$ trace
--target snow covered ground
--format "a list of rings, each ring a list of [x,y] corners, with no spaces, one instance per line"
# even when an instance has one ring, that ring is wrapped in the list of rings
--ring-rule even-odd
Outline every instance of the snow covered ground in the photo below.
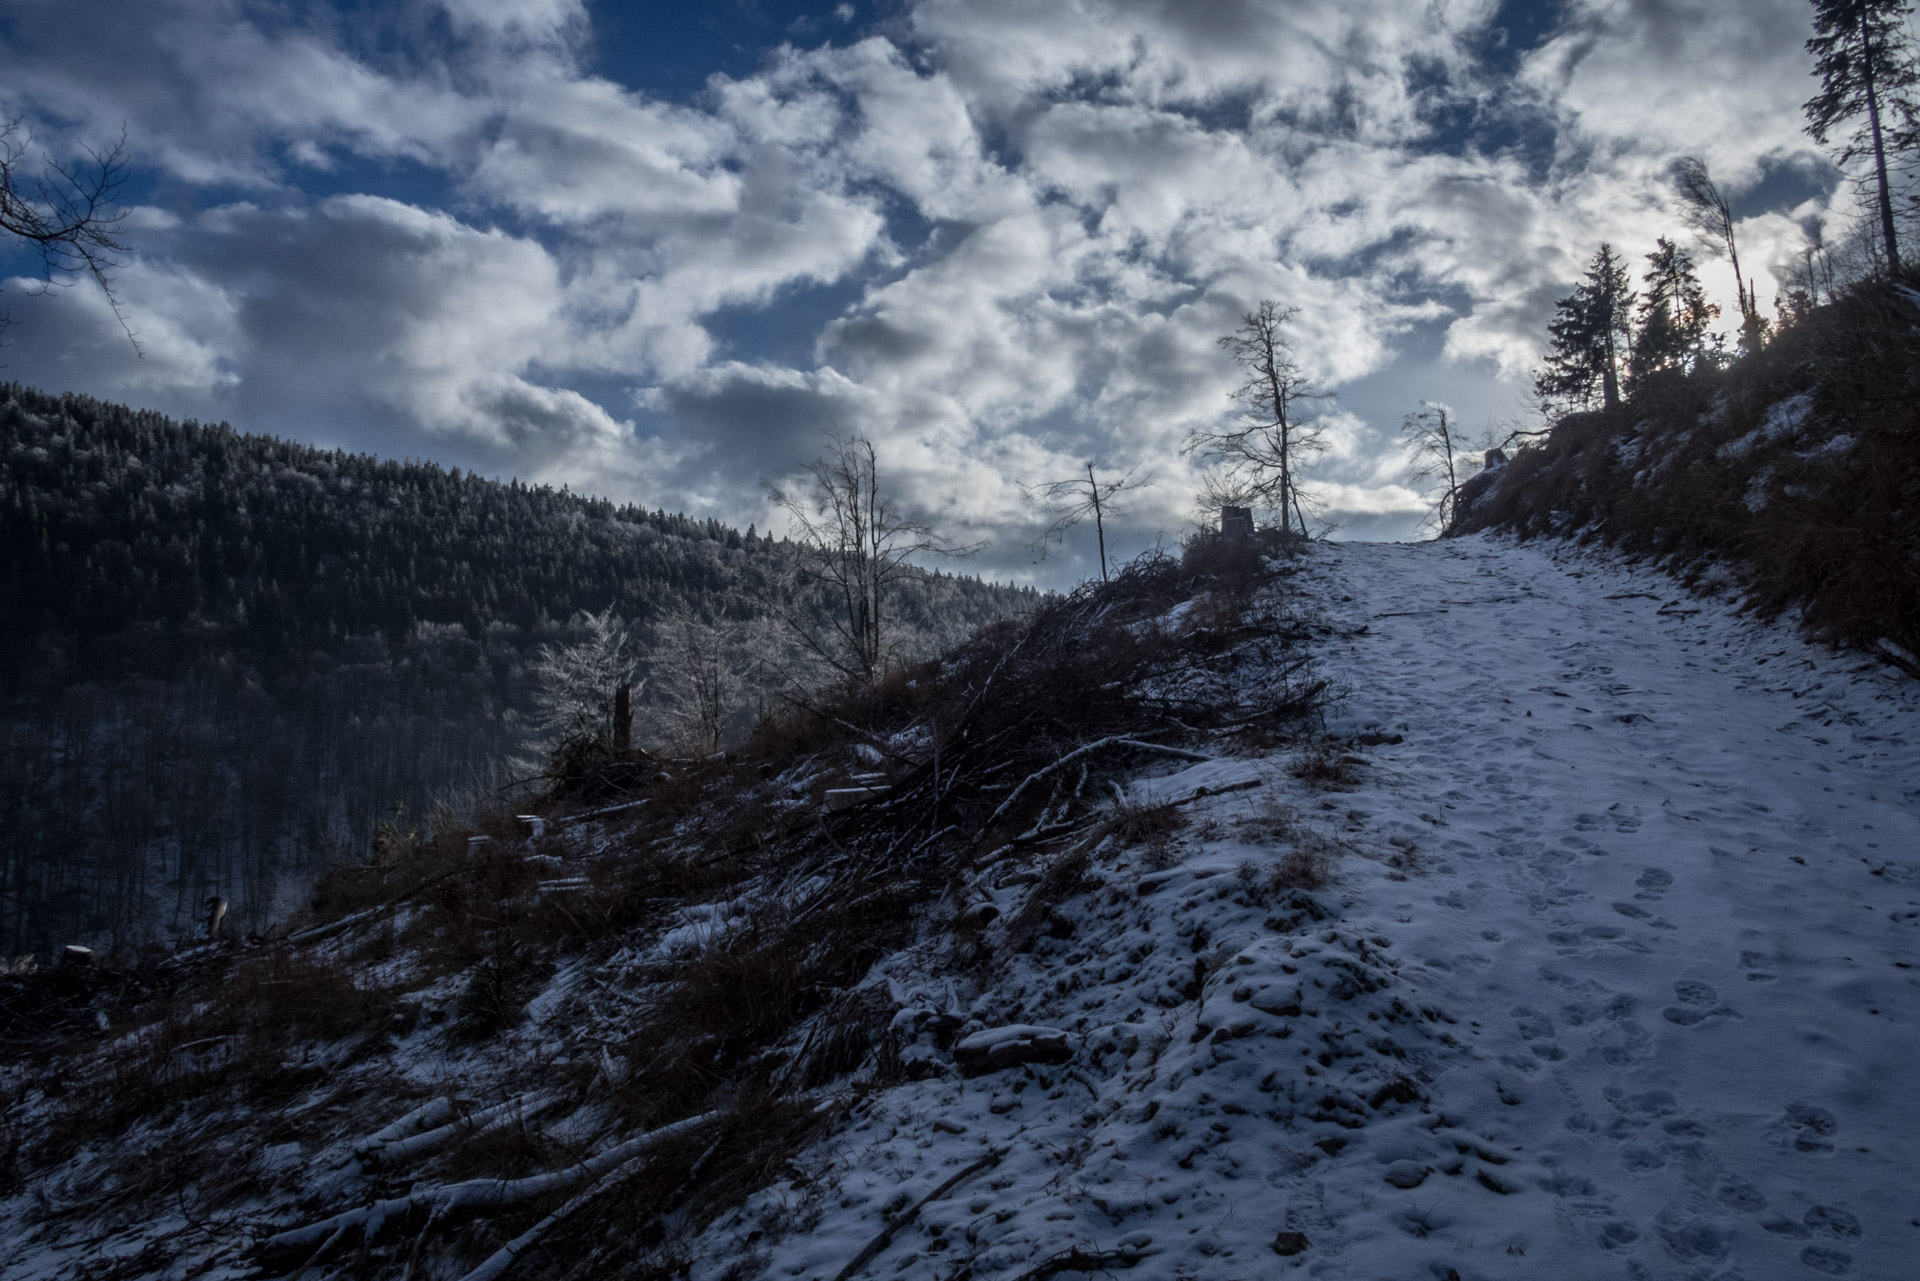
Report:
[[[930,955],[899,956],[886,977],[933,1062],[942,1026],[966,1035],[1012,1024],[1067,1032],[1073,1057],[960,1078],[948,1073],[866,1096],[836,1139],[801,1157],[804,1172],[713,1227],[695,1274],[793,1276],[1035,1277],[1132,1265],[1137,1276],[1234,1278],[1302,1274],[1332,1278],[1913,1276],[1920,1245],[1920,1107],[1915,1107],[1920,909],[1920,684],[1681,594],[1669,578],[1592,553],[1478,537],[1430,545],[1333,545],[1316,554],[1309,574],[1337,631],[1322,652],[1346,693],[1330,728],[1371,738],[1351,786],[1318,789],[1293,776],[1287,756],[1220,761],[1134,787],[1162,801],[1209,789],[1167,855],[1102,852],[1035,944],[989,978],[941,973]],[[1312,892],[1271,883],[1270,869],[1302,836],[1337,853],[1331,885]],[[1012,915],[1033,884],[1004,870],[970,891]]]

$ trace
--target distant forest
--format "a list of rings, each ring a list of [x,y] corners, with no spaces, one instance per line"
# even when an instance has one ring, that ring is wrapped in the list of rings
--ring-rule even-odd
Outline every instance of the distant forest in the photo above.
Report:
[[[446,790],[493,785],[535,732],[539,652],[578,639],[585,614],[611,611],[642,635],[656,618],[761,620],[784,589],[782,544],[715,523],[417,463],[384,461],[4,384],[0,399],[0,807],[0,957],[46,951],[72,940],[128,944],[188,931],[209,894],[226,896],[241,929],[281,916],[323,864],[360,855],[397,804],[418,817]],[[905,647],[925,650],[1032,603],[1034,593],[928,572],[898,607]]]

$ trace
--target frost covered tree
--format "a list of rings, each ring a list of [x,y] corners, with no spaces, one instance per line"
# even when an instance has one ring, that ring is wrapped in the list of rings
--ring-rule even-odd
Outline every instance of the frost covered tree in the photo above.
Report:
[[[1888,153],[1901,143],[1911,144],[1917,127],[1914,89],[1920,78],[1908,24],[1912,8],[1911,0],[1813,0],[1815,35],[1806,42],[1821,80],[1821,90],[1804,105],[1809,136],[1825,146],[1838,133],[1837,159],[1843,166],[1864,158],[1871,160],[1870,178],[1888,269],[1897,275],[1900,266]]]
[[[587,738],[611,744],[614,736],[615,703],[619,689],[633,687],[636,663],[629,649],[626,625],[609,607],[597,614],[582,610],[575,618],[579,639],[567,643],[543,645],[530,669],[535,681],[534,709],[535,726],[543,746],[551,747],[569,738]]]
[[[1264,300],[1243,318],[1238,330],[1217,340],[1246,377],[1232,395],[1238,419],[1222,426],[1193,428],[1182,452],[1200,455],[1223,468],[1225,486],[1278,513],[1282,530],[1296,530],[1304,538],[1308,533],[1300,480],[1302,467],[1326,448],[1324,423],[1309,412],[1312,406],[1331,400],[1334,394],[1317,386],[1300,364],[1284,331],[1301,309]]]
[[[1542,402],[1584,408],[1591,405],[1597,390],[1604,406],[1610,409],[1620,405],[1621,368],[1631,350],[1633,297],[1625,264],[1610,244],[1603,243],[1591,261],[1582,284],[1556,304],[1556,316],[1549,326],[1550,349],[1534,381],[1535,392]]]
[[[653,643],[648,658],[650,691],[664,736],[676,746],[703,755],[720,750],[741,727],[764,709],[757,705],[771,672],[776,679],[788,669],[762,617],[743,619],[720,615],[711,621],[687,608],[662,618],[653,628]]]

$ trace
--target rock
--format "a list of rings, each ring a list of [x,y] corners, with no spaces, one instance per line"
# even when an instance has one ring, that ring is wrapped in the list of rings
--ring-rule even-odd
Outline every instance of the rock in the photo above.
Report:
[[[1064,1063],[1072,1058],[1067,1032],[1052,1028],[1017,1024],[980,1031],[967,1037],[954,1046],[953,1056],[964,1075],[973,1076],[1030,1063]]]
[[[1384,1178],[1387,1183],[1400,1189],[1412,1189],[1421,1185],[1430,1172],[1430,1168],[1410,1160],[1399,1160],[1390,1164],[1385,1171]]]
[[[1303,1253],[1310,1245],[1309,1239],[1304,1234],[1297,1231],[1283,1230],[1277,1234],[1272,1246],[1275,1253],[1282,1256],[1289,1257]]]

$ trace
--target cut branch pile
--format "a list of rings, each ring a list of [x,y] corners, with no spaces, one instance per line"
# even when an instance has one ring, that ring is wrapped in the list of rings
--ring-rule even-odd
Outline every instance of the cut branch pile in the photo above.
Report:
[[[286,984],[262,979],[242,1018],[184,1023],[159,1039],[170,1054],[198,1027],[231,1034],[228,1056],[260,1067],[200,1078],[195,1092],[157,1096],[140,1121],[195,1153],[208,1116],[254,1116],[256,1145],[282,1144],[289,1124],[324,1158],[299,1188],[300,1218],[280,1207],[254,1255],[263,1268],[498,1277],[518,1265],[531,1275],[629,1276],[678,1267],[665,1221],[687,1234],[791,1170],[789,1159],[844,1115],[835,1087],[884,1088],[905,1072],[888,1035],[897,1004],[868,978],[876,961],[918,942],[961,937],[952,890],[991,863],[1035,859],[1028,902],[996,937],[1010,949],[1042,928],[1048,903],[1069,892],[1103,841],[1127,842],[1139,819],[1114,799],[1141,766],[1213,760],[1241,733],[1280,730],[1311,715],[1323,691],[1306,647],[1313,629],[1291,612],[1276,570],[1255,548],[1209,545],[1183,561],[1151,554],[1102,583],[985,630],[941,661],[789,711],[730,756],[576,769],[540,806],[548,835],[470,844],[455,825],[356,881],[354,901],[275,948],[351,967],[400,952],[404,977],[369,1010],[345,975],[304,978],[310,1061],[340,1066],[286,1078],[294,1046],[258,1041]],[[470,1111],[446,1094],[389,1105],[397,1047],[427,1042],[490,1065],[489,1106]],[[129,1069],[104,1047],[67,1097],[115,1089]],[[347,1109],[401,1115],[364,1138],[316,1129]],[[579,890],[540,896],[534,867],[561,855]],[[301,1102],[247,1111],[278,1072]],[[872,798],[830,811],[824,794],[858,780]],[[491,1006],[482,1022],[460,1006],[483,987]],[[223,989],[209,987],[197,1008],[218,1006]],[[210,1176],[190,1168],[170,1188]],[[519,1019],[539,1024],[516,1041]]]

